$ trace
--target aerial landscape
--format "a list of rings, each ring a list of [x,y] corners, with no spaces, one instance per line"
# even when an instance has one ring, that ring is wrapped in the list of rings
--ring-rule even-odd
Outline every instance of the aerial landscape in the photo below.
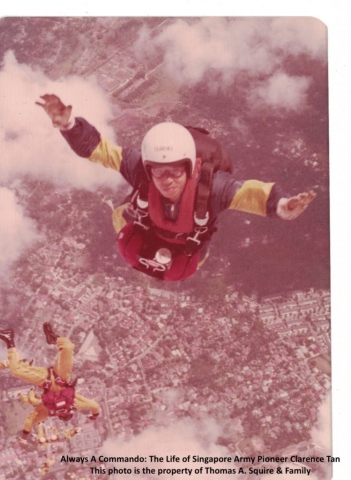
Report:
[[[146,457],[145,465],[126,465],[135,472],[110,472],[110,478],[187,478],[180,475],[157,474],[142,468],[153,464],[152,456],[191,455],[235,458],[236,474],[223,472],[218,478],[273,479],[283,476],[266,471],[272,463],[258,457],[302,457],[289,463],[303,473],[294,477],[305,479],[304,469],[313,467],[308,479],[331,479],[331,462],[310,465],[300,458],[331,456],[331,371],[328,113],[328,76],[326,27],[314,18],[50,17],[0,18],[0,89],[4,93],[0,113],[1,122],[0,203],[0,293],[1,329],[12,328],[22,357],[49,368],[53,363],[55,348],[44,341],[43,322],[75,344],[73,373],[79,393],[98,402],[102,410],[94,423],[80,411],[65,425],[53,416],[36,426],[24,450],[18,438],[32,406],[19,400],[32,386],[1,370],[0,461],[3,479],[105,479],[110,464],[104,457]],[[291,222],[228,210],[221,214],[207,261],[190,279],[172,284],[148,277],[128,266],[118,254],[111,215],[129,192],[128,184],[117,173],[75,155],[35,102],[46,93],[58,95],[66,105],[72,105],[74,116],[86,118],[106,138],[121,146],[139,148],[144,135],[156,123],[168,121],[204,128],[219,140],[231,158],[233,175],[238,180],[254,179],[276,183],[288,197],[312,189],[317,196],[302,216]],[[256,471],[239,471],[247,457],[253,457]],[[1,361],[7,358],[6,345],[0,342]],[[68,457],[88,458],[86,462],[67,461]],[[208,470],[197,478],[216,478]],[[49,441],[54,431],[58,439]]]

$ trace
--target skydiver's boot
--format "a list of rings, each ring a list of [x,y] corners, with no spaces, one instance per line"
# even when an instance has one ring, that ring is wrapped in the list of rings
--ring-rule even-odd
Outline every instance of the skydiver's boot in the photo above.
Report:
[[[13,348],[15,347],[14,338],[14,333],[12,329],[3,329],[5,330],[0,330],[0,339],[4,341],[7,347],[7,349]]]
[[[55,334],[53,330],[51,325],[49,323],[45,322],[43,325],[44,335],[45,333],[47,343],[50,344],[56,344],[56,342],[59,337],[59,336]]]

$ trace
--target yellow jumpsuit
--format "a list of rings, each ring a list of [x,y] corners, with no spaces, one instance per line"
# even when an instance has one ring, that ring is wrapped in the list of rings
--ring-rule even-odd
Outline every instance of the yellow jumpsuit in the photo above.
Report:
[[[44,367],[31,366],[27,361],[22,361],[19,352],[15,347],[8,350],[8,367],[13,376],[42,388],[45,382],[48,378],[48,369]],[[68,339],[63,337],[59,337],[56,342],[58,349],[58,355],[53,369],[58,376],[64,381],[69,382],[73,366],[73,356],[74,344]],[[41,401],[35,396],[34,392],[30,392],[27,398],[27,403],[32,404],[35,408],[29,415],[26,420],[24,426],[24,431],[29,432],[34,425],[48,417],[49,413],[47,409]],[[74,405],[77,410],[82,409],[90,410],[92,414],[96,414],[100,412],[100,408],[98,403],[83,396],[75,391],[75,398]],[[52,370],[50,378],[51,382],[50,391],[59,391],[65,388],[56,383]],[[4,364],[2,361],[2,366],[4,369]]]

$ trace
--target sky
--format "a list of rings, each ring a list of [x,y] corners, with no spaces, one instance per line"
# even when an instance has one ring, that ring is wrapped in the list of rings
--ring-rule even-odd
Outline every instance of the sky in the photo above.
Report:
[[[0,148],[5,154],[0,165],[0,179],[5,183],[26,174],[36,178],[49,180],[59,185],[62,184],[76,188],[93,188],[100,184],[114,185],[118,175],[79,158],[71,151],[58,130],[52,127],[50,119],[42,108],[34,103],[45,93],[54,93],[60,97],[64,103],[73,105],[75,116],[82,116],[94,123],[98,130],[103,130],[104,137],[110,140],[115,140],[113,130],[106,124],[111,117],[110,105],[101,88],[95,83],[94,79],[85,79],[75,76],[68,77],[55,81],[50,80],[45,74],[26,65],[18,63],[12,51],[8,51],[4,59],[4,67],[0,72],[0,86],[2,101],[0,105]]]
[[[220,86],[230,92],[230,86],[238,74],[246,74],[250,80],[247,96],[252,109],[268,107],[274,110],[287,110],[300,111],[308,107],[308,89],[311,79],[307,76],[291,76],[282,68],[283,61],[290,55],[305,53],[312,57],[326,61],[326,30],[324,24],[317,20],[309,18],[301,19],[274,18],[268,19],[246,18],[232,19],[211,17],[196,19],[175,19],[154,35],[144,29],[135,45],[135,55],[142,57],[153,54],[156,49],[163,49],[165,71],[182,84],[195,85],[210,73],[215,73],[215,78],[210,77],[209,83],[213,82],[213,88]],[[73,105],[73,115],[84,117],[96,126],[105,138],[116,142],[112,129],[107,122],[112,118],[111,107],[105,94],[94,78],[71,76],[52,81],[42,72],[27,65],[18,63],[13,52],[8,50],[4,59],[4,65],[0,72],[0,88],[2,99],[0,106],[0,148],[3,154],[0,170],[0,176],[3,187],[9,188],[25,175],[74,188],[93,189],[102,185],[117,187],[119,180],[118,174],[77,157],[62,138],[58,130],[52,127],[50,120],[42,108],[34,104],[45,93],[54,93],[59,96],[65,105]],[[31,220],[24,218],[24,209],[20,210],[19,200],[13,190],[13,202],[18,205],[16,214],[22,216],[22,222],[17,221],[13,226],[17,233],[18,242],[12,240],[12,229],[8,229],[7,216],[0,218],[0,231],[3,247],[0,257],[0,270],[11,263],[21,252],[36,240],[35,226]],[[231,124],[246,128],[240,118],[234,117]]]
[[[18,64],[13,52],[8,51],[4,60],[4,66],[0,71],[0,89],[1,93],[0,114],[0,150],[2,154],[0,165],[0,177],[1,181],[0,196],[0,275],[6,271],[11,264],[40,238],[34,221],[25,215],[25,200],[18,197],[18,187],[23,176],[28,175],[34,179],[50,181],[58,186],[68,186],[74,188],[85,188],[91,190],[101,185],[116,187],[120,181],[119,174],[89,162],[75,155],[62,137],[59,131],[52,127],[51,121],[43,109],[35,104],[44,93],[54,93],[59,95],[64,103],[74,105],[74,114],[83,116],[95,124],[97,129],[103,132],[105,138],[112,141],[116,140],[108,121],[111,117],[111,108],[102,90],[92,78],[87,80],[77,77],[70,77],[54,82],[49,79],[40,71],[23,64]]]

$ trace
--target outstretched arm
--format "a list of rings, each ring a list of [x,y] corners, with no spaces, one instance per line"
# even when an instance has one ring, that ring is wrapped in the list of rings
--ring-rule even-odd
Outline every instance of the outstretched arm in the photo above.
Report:
[[[244,182],[233,182],[232,190],[234,194],[230,203],[229,208],[239,210],[264,216],[268,216],[272,217],[277,216],[282,219],[287,220],[294,220],[304,211],[316,196],[314,191],[303,192],[293,197],[288,197],[281,192],[279,187],[273,183],[267,183],[255,180],[249,180]],[[238,187],[235,189],[237,183]]]
[[[54,127],[59,128],[63,136],[76,154],[98,164],[120,171],[122,156],[122,147],[114,145],[101,137],[100,133],[84,119],[79,117],[75,118],[72,114],[72,106],[65,106],[62,102],[59,97],[53,94],[46,94],[40,97],[44,102],[34,102],[43,108],[51,119]]]
[[[100,408],[99,404],[95,401],[87,398],[80,394],[76,392],[75,393],[75,407],[79,410],[81,409],[90,410],[90,413],[89,418],[93,420],[95,420],[98,416],[100,412]]]

